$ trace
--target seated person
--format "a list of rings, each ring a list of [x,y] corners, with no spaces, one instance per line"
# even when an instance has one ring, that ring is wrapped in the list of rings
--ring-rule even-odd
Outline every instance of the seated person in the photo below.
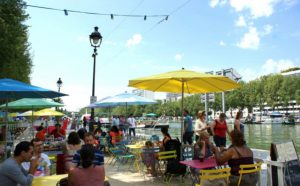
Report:
[[[243,133],[237,130],[234,130],[230,132],[230,139],[232,142],[232,146],[227,150],[223,152],[219,152],[221,151],[216,147],[213,147],[213,151],[216,159],[219,164],[223,164],[227,161],[230,168],[231,166],[230,186],[234,186],[237,185],[239,178],[239,166],[245,164],[253,164],[254,162],[253,157],[253,153],[252,151],[246,144]],[[258,180],[258,176],[255,172],[254,174],[244,174],[240,185],[243,186],[255,186]]]
[[[149,172],[152,176],[156,176],[157,174],[155,168],[155,164],[156,156],[155,152],[154,145],[151,141],[147,141],[145,142],[145,146],[142,150],[141,157],[143,161],[147,168],[147,172],[149,175]]]
[[[58,122],[55,126],[55,128],[51,133],[52,136],[53,134],[54,138],[58,138],[59,140],[59,138],[64,139],[66,135],[66,131],[62,129],[61,130],[61,126]]]
[[[33,155],[32,159],[38,159],[38,164],[34,173],[34,177],[38,177],[51,175],[50,174],[50,168],[51,164],[49,158],[47,154],[43,153],[43,144],[41,140],[37,138],[33,138],[30,143],[33,147]],[[30,166],[30,162],[23,162],[22,165],[25,170],[29,170]]]
[[[73,157],[76,152],[81,149],[81,143],[79,135],[75,132],[71,132],[68,136],[65,146],[63,148],[64,159],[65,167],[65,171],[68,172],[73,168],[75,167],[73,163],[72,164]]]
[[[76,186],[89,185],[102,186],[104,185],[105,173],[104,166],[95,166],[94,167],[93,162],[95,158],[95,148],[90,144],[87,144],[83,145],[80,151],[80,155],[81,159],[80,167],[77,167],[71,170],[68,176],[68,182],[69,186]]]
[[[81,142],[81,144],[84,144],[84,136],[87,132],[88,131],[84,128],[80,128],[77,132],[78,136],[79,135]]]
[[[162,127],[161,130],[162,133],[164,138],[163,139],[160,143],[159,141],[159,146],[161,151],[164,151],[165,149],[166,142],[172,139],[169,133],[168,132],[168,128],[166,127]]]
[[[40,139],[40,141],[45,141],[45,132],[44,127],[40,126],[37,128],[38,133],[37,131],[36,136],[34,137]]]
[[[95,148],[94,152],[95,154],[93,164],[96,166],[104,166],[104,157],[101,151]],[[84,134],[84,142],[85,144],[89,144],[94,146],[94,141],[95,141],[94,137],[92,133],[89,132]],[[73,163],[77,166],[79,166],[81,161],[81,157],[80,155],[81,149],[74,154],[72,162]]]
[[[201,158],[208,158],[213,156],[212,149],[211,151],[212,145],[212,144],[209,140],[209,133],[205,132],[201,132],[198,141],[195,143],[194,148],[194,154],[193,159],[196,160],[200,159]]]
[[[95,139],[97,139],[98,141],[99,137],[105,137],[106,136],[106,132],[103,132],[101,128],[99,127],[95,129],[94,133]]]
[[[111,144],[114,145],[117,143],[122,141],[122,131],[117,128],[117,126],[112,126],[111,130],[110,130],[109,134],[111,138]]]
[[[99,127],[95,129],[94,133],[96,145],[100,151],[104,150],[105,151],[106,140],[105,136],[106,138],[106,132],[103,132],[101,128]]]
[[[36,170],[38,162],[38,158],[32,159],[33,152],[33,148],[30,142],[24,141],[23,141],[16,145],[16,146],[14,150],[14,156],[7,159],[0,164],[0,177],[1,185],[5,186],[28,185],[32,185],[33,175]],[[28,164],[30,164],[29,170],[27,171],[20,165],[25,162],[30,162],[28,161],[32,161]]]

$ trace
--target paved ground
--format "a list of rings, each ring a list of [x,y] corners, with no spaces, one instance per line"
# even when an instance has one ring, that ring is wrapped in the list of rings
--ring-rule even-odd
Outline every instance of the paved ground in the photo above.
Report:
[[[129,170],[127,165],[122,165],[120,169],[118,171],[117,167],[107,163],[105,164],[106,176],[109,177],[109,182],[110,182],[112,186],[124,185],[125,186],[148,186],[153,185],[160,186],[167,185],[167,184],[163,182],[163,180],[161,176],[155,177],[156,178],[145,176],[140,173],[138,173],[135,167],[131,167]],[[168,185],[190,185],[192,184],[190,176],[186,176],[183,183],[182,184],[181,178],[173,178],[170,184]],[[254,155],[256,158],[263,159],[261,160],[267,159],[269,152],[264,150],[258,150],[254,149]],[[261,174],[261,185],[263,186],[267,185],[267,166],[263,163]]]

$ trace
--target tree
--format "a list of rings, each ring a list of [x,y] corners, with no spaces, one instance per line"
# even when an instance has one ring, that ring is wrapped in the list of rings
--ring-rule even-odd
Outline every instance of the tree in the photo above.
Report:
[[[0,78],[10,78],[25,82],[30,84],[30,75],[32,66],[32,62],[30,56],[29,49],[30,45],[28,42],[28,38],[27,34],[28,26],[25,25],[24,22],[28,17],[24,10],[25,6],[23,0],[1,0],[0,9],[0,72]]]
[[[283,78],[283,76],[278,74],[276,75],[271,75],[267,77],[267,80],[264,89],[264,95],[266,96],[266,100],[269,106],[270,105],[273,109],[278,105],[280,98],[279,91],[282,86]]]

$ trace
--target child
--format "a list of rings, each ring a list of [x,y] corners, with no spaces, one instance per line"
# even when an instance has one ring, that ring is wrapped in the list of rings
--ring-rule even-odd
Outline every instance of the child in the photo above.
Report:
[[[155,168],[155,164],[156,156],[154,148],[154,144],[150,141],[146,141],[145,144],[145,148],[142,149],[142,151],[141,156],[144,164],[146,165],[147,169],[147,174],[151,174],[153,176],[157,176],[157,174]]]

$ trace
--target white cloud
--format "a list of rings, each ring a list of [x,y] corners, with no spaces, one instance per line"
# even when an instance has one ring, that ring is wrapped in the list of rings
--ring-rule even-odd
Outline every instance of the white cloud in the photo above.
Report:
[[[226,4],[226,0],[210,0],[210,1],[209,5],[213,8],[219,5],[223,5]]]
[[[235,25],[238,27],[243,27],[247,26],[246,22],[243,16],[239,16],[238,20],[235,22]]]
[[[278,73],[283,70],[294,67],[296,66],[292,60],[286,59],[282,59],[278,60],[268,59],[262,66],[257,68],[262,70],[250,69],[251,68],[242,69],[238,69],[238,71],[241,75],[242,73],[242,79],[247,82],[258,78],[263,75],[266,75],[274,73]]]
[[[255,79],[259,77],[260,76],[261,76],[260,72],[259,71],[248,68],[244,69],[240,69],[239,68],[238,73],[242,75],[242,79],[247,82]]]
[[[246,49],[258,49],[259,43],[260,45],[260,40],[259,33],[257,32],[255,27],[250,27],[248,32],[244,34],[244,35],[240,42],[238,43],[237,44],[238,47]]]
[[[219,0],[211,0],[209,4],[211,7],[215,7],[219,4]]]
[[[131,47],[139,44],[142,40],[142,35],[140,34],[135,34],[131,37],[133,38],[130,38],[127,42],[126,46],[129,47]]]
[[[283,70],[290,68],[295,67],[294,62],[290,60],[286,59],[283,59],[276,61],[272,59],[269,59],[263,64],[262,69],[264,73],[264,74],[277,73]]]
[[[250,26],[248,32],[244,34],[240,42],[238,43],[237,44],[238,47],[246,49],[258,49],[260,42],[261,37],[265,36],[271,33],[273,28],[271,25],[264,25],[263,30],[259,32],[257,31],[256,27]]]
[[[255,18],[263,17],[267,17],[273,14],[273,8],[275,4],[279,2],[279,0],[230,0],[230,5],[238,12],[244,11],[245,10],[249,10],[252,17]]]
[[[271,25],[264,25],[264,31],[260,34],[262,35],[266,35],[270,34],[273,28]]]
[[[176,54],[174,58],[176,61],[181,61],[183,57],[183,54]]]
[[[222,39],[219,43],[220,46],[225,46],[226,45],[224,41]]]

